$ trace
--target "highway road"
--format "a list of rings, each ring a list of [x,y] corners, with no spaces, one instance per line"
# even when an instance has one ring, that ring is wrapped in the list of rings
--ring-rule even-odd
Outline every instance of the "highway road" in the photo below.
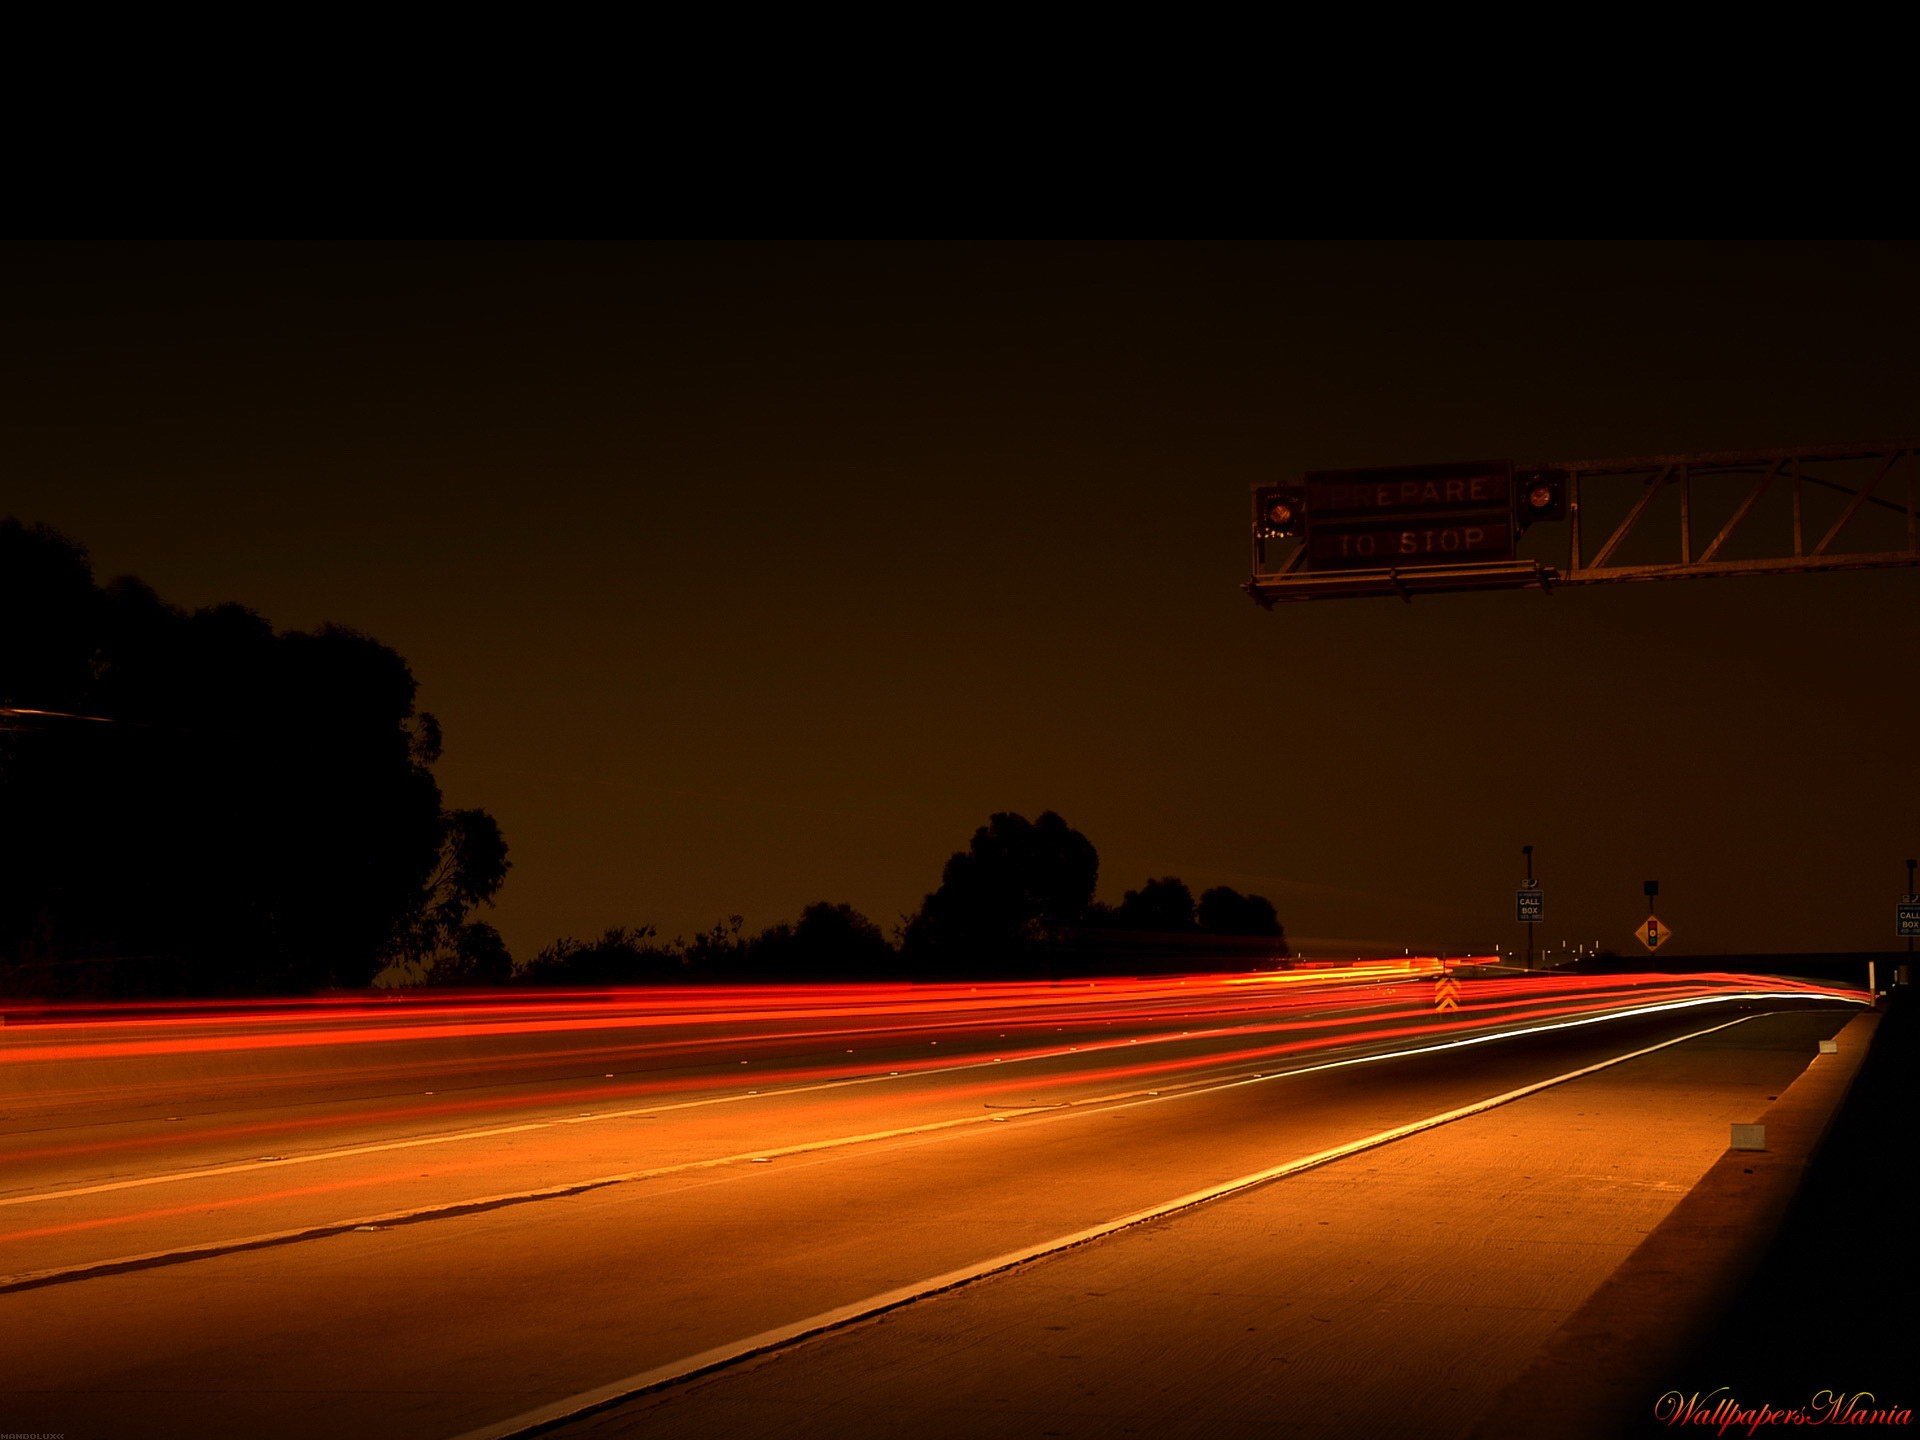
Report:
[[[1383,1155],[1610,1077],[1676,1070],[1684,1081],[1654,1110],[1694,1138],[1642,1154],[1646,1195],[1666,1205],[1717,1152],[1729,1105],[1777,1092],[1863,996],[1756,977],[1562,977],[1470,972],[1460,1012],[1436,1012],[1432,966],[1388,964],[1354,969],[995,986],[844,986],[348,999],[260,1006],[6,1010],[0,1053],[0,1431],[67,1435],[451,1436],[510,1432],[762,1344],[1104,1233],[1189,1199],[1225,1196],[1163,1222],[1175,1232],[1262,1194],[1328,1195],[1301,1176],[1250,1189],[1248,1182],[1315,1163],[1334,1176],[1348,1153]],[[1691,1057],[1732,1051],[1752,1061],[1701,1081]],[[1592,1286],[1574,1266],[1562,1286],[1570,1309]],[[1475,1174],[1435,1172],[1471,1204]]]

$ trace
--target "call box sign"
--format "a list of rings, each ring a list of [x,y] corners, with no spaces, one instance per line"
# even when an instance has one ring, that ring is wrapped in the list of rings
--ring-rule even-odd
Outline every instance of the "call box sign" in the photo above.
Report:
[[[1516,540],[1513,471],[1510,461],[1482,461],[1428,466],[1311,472],[1305,478],[1305,533],[1308,567],[1313,570],[1404,568],[1513,559]]]

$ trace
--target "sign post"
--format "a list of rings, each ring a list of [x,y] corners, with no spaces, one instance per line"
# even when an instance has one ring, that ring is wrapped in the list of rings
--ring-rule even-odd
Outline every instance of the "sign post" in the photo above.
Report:
[[[1535,924],[1544,918],[1544,897],[1533,874],[1533,846],[1529,844],[1521,846],[1525,863],[1525,877],[1523,885],[1516,893],[1516,920],[1526,926],[1525,968],[1531,970],[1534,965],[1534,952]]]
[[[1651,952],[1656,951],[1671,938],[1671,931],[1654,913],[1653,903],[1659,892],[1659,881],[1648,880],[1643,883],[1643,893],[1647,900],[1648,912],[1647,917],[1636,930],[1635,934],[1640,943]]]
[[[1906,976],[1910,977],[1916,937],[1920,937],[1920,890],[1916,889],[1915,879],[1916,859],[1909,858],[1906,862],[1907,874],[1907,885],[1902,902],[1896,908],[1896,934],[1906,940],[1906,947],[1909,958],[1904,970]],[[1873,989],[1873,967],[1869,961],[1869,990]],[[1902,983],[1902,977],[1896,973],[1895,984]]]

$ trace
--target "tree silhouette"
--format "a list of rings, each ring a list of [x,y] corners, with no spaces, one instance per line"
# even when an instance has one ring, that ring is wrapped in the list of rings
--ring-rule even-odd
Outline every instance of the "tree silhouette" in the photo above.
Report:
[[[974,833],[968,849],[954,854],[944,868],[940,887],[925,897],[920,911],[907,922],[902,939],[903,956],[911,972],[947,974],[1020,972],[1035,966],[1056,946],[1060,928],[1079,922],[1091,902],[1098,876],[1098,855],[1090,840],[1050,810],[1032,822],[1015,813],[999,812]]]
[[[495,926],[482,922],[470,922],[460,926],[444,947],[434,955],[425,975],[426,982],[438,986],[493,987],[508,984],[514,977],[514,960]]]
[[[510,867],[506,843],[495,819],[482,809],[460,809],[441,813],[439,855],[422,888],[419,904],[395,943],[396,958],[444,984],[457,975],[457,983],[494,983],[471,979],[481,950],[487,955],[481,968],[493,973],[491,946],[505,947],[491,926],[477,925],[493,937],[489,940],[467,933],[477,927],[468,920],[475,907],[491,904]],[[437,742],[438,726],[431,715],[422,716]],[[502,979],[509,978],[512,969],[510,957]],[[416,738],[415,755],[423,749]]]
[[[610,928],[594,941],[561,938],[535,955],[518,973],[517,978],[530,984],[562,986],[615,986],[681,982],[688,978],[683,947],[658,944],[656,930],[648,926]]]
[[[1221,886],[1209,889],[1201,895],[1197,910],[1198,923],[1202,929],[1212,934],[1266,937],[1276,937],[1281,941],[1277,954],[1284,955],[1288,953],[1284,940],[1284,933],[1274,906],[1264,896],[1243,894],[1229,887]]]
[[[779,924],[764,931],[748,946],[747,965],[755,978],[770,980],[874,980],[892,977],[898,970],[898,955],[879,928],[849,905],[819,902],[806,907],[795,925]]]
[[[0,984],[43,992],[295,991],[362,984],[426,933],[454,949],[472,906],[490,901],[506,872],[505,843],[483,812],[444,812],[431,766],[439,750],[438,724],[415,711],[416,682],[403,658],[371,638],[337,626],[282,634],[240,604],[182,611],[134,579],[96,586],[84,550],[51,529],[0,521],[0,607],[35,622],[0,628],[0,805]]]
[[[1111,923],[1122,928],[1166,934],[1190,933],[1196,930],[1194,897],[1188,886],[1176,877],[1149,880],[1139,889],[1125,892],[1121,904],[1111,912]]]
[[[660,943],[652,926],[610,930],[595,941],[556,940],[514,974],[524,983],[558,985],[852,981],[948,976],[995,977],[1113,973],[1114,967],[1166,969],[1179,965],[1265,966],[1289,952],[1272,906],[1262,898],[1216,886],[1195,903],[1185,883],[1173,877],[1149,880],[1112,908],[1092,902],[1099,861],[1091,842],[1050,811],[1033,822],[1012,813],[995,814],[945,866],[941,885],[905,923],[897,950],[870,920],[848,905],[819,902],[805,907],[797,922],[776,924],[749,938],[736,914],[692,939]],[[448,962],[448,977],[469,975],[464,959]]]

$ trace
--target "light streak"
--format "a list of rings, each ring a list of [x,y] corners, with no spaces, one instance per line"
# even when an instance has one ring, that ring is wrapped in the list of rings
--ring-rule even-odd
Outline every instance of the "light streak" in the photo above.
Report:
[[[621,1052],[629,1062],[647,1067],[635,1079],[581,1086],[576,1079],[523,1093],[437,1095],[431,1104],[383,1100],[342,1113],[192,1125],[189,1129],[0,1147],[14,1165],[225,1144],[275,1147],[324,1130],[426,1124],[442,1131],[391,1144],[429,1144],[589,1120],[612,1121],[695,1104],[717,1104],[1005,1067],[1028,1069],[949,1083],[941,1092],[948,1099],[1059,1091],[1094,1083],[1173,1078],[1339,1048],[1447,1034],[1465,1037],[1433,1049],[1513,1038],[1581,1014],[1580,1025],[1702,1004],[1801,998],[1864,1002],[1864,992],[1731,975],[1535,976],[1467,981],[1467,1008],[1444,1018],[1433,1016],[1421,986],[1372,984],[1384,970],[1406,977],[1406,963],[1350,967],[1356,978],[1310,984],[1281,975],[1232,975],[1015,985],[1022,1013],[1005,1008],[1012,995],[979,987],[845,986],[743,988],[729,991],[631,992],[447,1002],[399,1009],[409,1022],[430,1013],[449,1020],[426,1039],[471,1038],[474,1012],[511,1017],[505,1030],[482,1026],[487,1036],[570,1037],[581,1027],[547,1028],[556,1019],[645,1031],[677,1003],[687,1004],[708,1025],[728,1026],[742,1013],[764,1022],[856,1013],[865,1025],[638,1041]],[[149,1016],[51,1020],[58,1043],[22,1047],[13,1062],[94,1069],[101,1060],[234,1053],[228,1026],[243,1018],[230,1001],[215,1003],[213,1036],[170,1037],[155,1051]],[[373,1044],[370,1017],[397,1018],[392,1009],[351,1000],[275,1004],[246,1014],[249,1023],[313,1023],[300,1038],[322,1044],[344,1023],[357,1045]],[[899,1058],[887,1046],[928,1031],[991,1048],[992,1055]],[[499,1085],[497,1070],[580,1057],[567,1055],[458,1057],[434,1064]],[[782,1056],[768,1047],[860,1035],[879,1053],[867,1058]],[[577,1105],[584,1100],[597,1107],[588,1116],[534,1117],[524,1124],[444,1132],[463,1118]],[[752,1075],[723,1076],[681,1063],[717,1047],[753,1047]],[[1032,1044],[1034,1031],[1064,1031],[1058,1021],[1123,1027],[1110,1037]],[[131,1182],[144,1185],[250,1167],[202,1164]],[[313,1150],[286,1164],[390,1148],[390,1144]],[[97,1098],[115,1087],[55,1088],[55,1101]],[[1098,1063],[1103,1053],[1137,1047],[1124,1065]],[[1283,1036],[1284,1040],[1219,1049],[1219,1041]],[[162,1023],[195,1029],[193,1008]],[[1070,1057],[1074,1062],[1055,1073],[1032,1067]],[[393,1027],[416,1041],[422,1027],[408,1023]],[[347,1070],[329,1077],[352,1082],[368,1072]],[[1156,1029],[1171,1019],[1198,1029]],[[31,1190],[0,1204],[32,1200]]]

